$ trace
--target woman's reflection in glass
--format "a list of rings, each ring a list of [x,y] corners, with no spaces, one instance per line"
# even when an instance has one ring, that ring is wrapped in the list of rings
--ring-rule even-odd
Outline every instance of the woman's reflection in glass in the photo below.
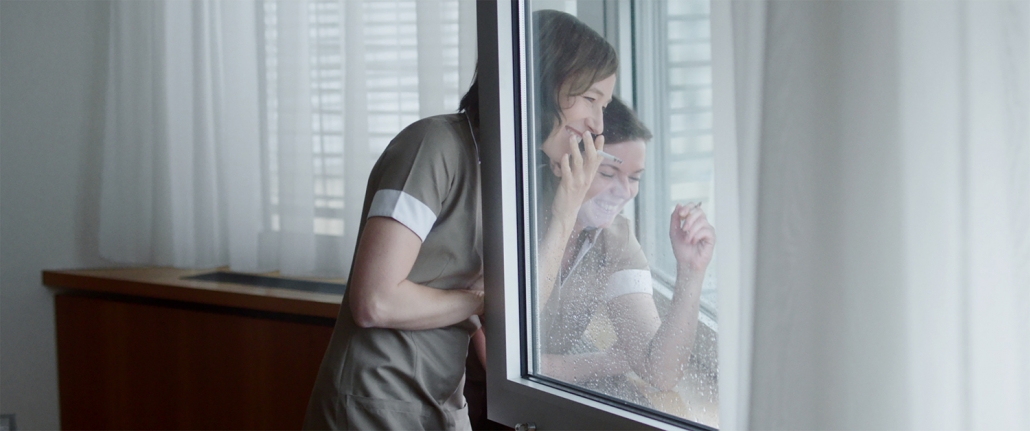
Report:
[[[540,10],[533,13],[533,43],[531,48],[534,61],[535,86],[533,90],[536,112],[535,124],[537,132],[534,145],[540,150],[537,158],[542,161],[537,171],[540,224],[543,228],[538,238],[537,298],[548,298],[556,282],[560,264],[568,239],[572,235],[580,205],[592,197],[588,192],[602,159],[598,152],[603,147],[604,139],[600,134],[604,129],[603,111],[612,98],[619,63],[614,47],[595,31],[572,15],[554,10]]]
[[[636,196],[646,161],[646,142],[653,136],[630,109],[615,98],[604,112],[604,151],[622,160],[603,159],[587,194],[590,198],[582,204],[559,266],[557,279],[542,308],[542,374],[646,406],[650,405],[644,394],[650,391],[668,391],[681,380],[691,353],[698,323],[700,293],[705,272],[713,254],[716,234],[699,205],[677,205],[671,215],[669,233],[677,263],[677,274],[671,305],[663,320],[659,315],[652,296],[652,280],[646,258],[634,233],[634,226],[620,211]],[[615,341],[591,339],[587,330],[595,314],[607,317]]]

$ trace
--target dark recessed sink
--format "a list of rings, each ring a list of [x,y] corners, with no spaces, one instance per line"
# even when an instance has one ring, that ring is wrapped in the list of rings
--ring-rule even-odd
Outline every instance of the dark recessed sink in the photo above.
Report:
[[[345,289],[345,284],[313,281],[247,274],[219,271],[184,277],[183,279],[192,280],[231,283],[262,287],[281,288],[320,293],[343,294]]]

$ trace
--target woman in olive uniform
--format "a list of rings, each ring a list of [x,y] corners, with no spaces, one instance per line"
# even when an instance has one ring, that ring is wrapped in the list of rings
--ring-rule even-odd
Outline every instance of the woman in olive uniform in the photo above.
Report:
[[[699,206],[677,206],[670,218],[670,237],[677,263],[677,276],[671,305],[664,319],[660,319],[652,296],[652,280],[647,261],[629,220],[620,214],[624,206],[636,196],[645,165],[646,143],[652,135],[627,106],[615,98],[605,112],[605,151],[619,158],[618,162],[607,159],[603,161],[588,193],[591,197],[579,209],[573,235],[569,240],[555,286],[542,311],[542,366],[544,374],[648,407],[647,398],[624,376],[632,370],[655,390],[668,390],[681,379],[693,346],[698,319],[700,292],[706,269],[711,260],[715,243],[714,231]],[[585,336],[587,327],[598,312],[607,317],[615,336],[615,342],[601,349]]]
[[[462,388],[468,345],[483,309],[482,248],[478,146],[478,84],[474,83],[461,101],[459,113],[422,119],[401,131],[381,156],[369,176],[354,261],[336,326],[317,378],[304,423],[305,429],[470,429]],[[617,63],[613,48],[581,23],[552,29],[563,37],[551,39],[554,51],[568,55],[553,57],[565,74],[578,77],[572,88],[561,84],[563,98],[577,92],[595,91],[593,78],[611,78],[612,86]],[[603,140],[580,151],[575,140],[556,123],[550,135],[560,135],[571,152],[557,164],[563,176],[554,195],[557,212],[574,218],[600,162],[597,151]],[[542,22],[536,13],[533,20],[543,31],[574,18]],[[598,95],[606,104],[612,91]],[[548,98],[559,99],[558,86]],[[587,38],[577,34],[585,29],[591,33]],[[593,143],[591,135],[582,140]]]

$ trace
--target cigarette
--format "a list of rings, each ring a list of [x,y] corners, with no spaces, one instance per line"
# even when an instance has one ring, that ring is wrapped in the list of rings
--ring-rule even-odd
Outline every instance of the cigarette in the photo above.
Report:
[[[616,162],[617,163],[622,164],[623,160],[615,156],[610,154],[603,151],[598,151],[598,154],[605,158],[607,158]]]

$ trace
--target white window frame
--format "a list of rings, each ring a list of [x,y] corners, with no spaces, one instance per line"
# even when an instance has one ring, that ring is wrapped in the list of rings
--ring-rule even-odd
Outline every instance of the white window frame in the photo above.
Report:
[[[488,417],[492,420],[519,429],[622,429],[680,429],[684,423],[670,423],[546,384],[527,376],[523,360],[525,340],[529,333],[519,311],[530,307],[525,295],[520,294],[528,277],[520,269],[523,257],[519,252],[529,245],[520,232],[522,213],[519,183],[528,184],[528,174],[520,166],[525,166],[518,138],[526,134],[526,126],[518,119],[526,117],[525,57],[524,35],[525,9],[523,0],[509,2],[480,1],[477,5],[481,125],[479,130],[482,160],[483,214],[485,278],[486,284],[486,305]],[[689,428],[712,429],[702,424]]]

